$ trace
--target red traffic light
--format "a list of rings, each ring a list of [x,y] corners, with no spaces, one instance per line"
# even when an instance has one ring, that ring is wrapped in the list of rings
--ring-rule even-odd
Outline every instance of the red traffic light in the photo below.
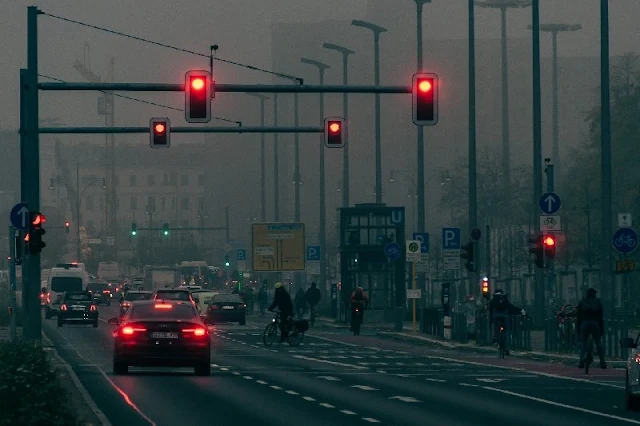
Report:
[[[164,133],[164,132],[166,128],[164,124],[165,123],[157,123],[156,125],[155,123],[154,129],[155,133],[159,134]]]
[[[413,76],[412,87],[412,97],[413,123],[420,126],[425,125],[435,125],[438,121],[438,75],[431,73],[418,73]]]
[[[152,117],[149,122],[150,140],[150,146],[153,148],[168,148],[170,145],[170,132],[171,124],[169,118],[165,117]]]
[[[339,122],[331,122],[329,125],[329,129],[331,133],[336,133],[340,131],[341,127]]]
[[[556,243],[554,238],[550,236],[546,236],[544,239],[544,245],[548,247],[552,247],[555,246]]]
[[[426,79],[424,80],[419,81],[418,86],[418,90],[423,93],[429,92],[432,88],[432,84],[430,80]]]
[[[46,218],[43,214],[39,213],[35,213],[37,214],[34,214],[31,222],[33,226],[40,226],[44,223],[46,222]]]
[[[69,227],[70,226],[70,222],[66,221],[65,223],[65,227]]]
[[[190,123],[208,123],[211,119],[211,103],[213,88],[212,78],[210,72],[205,70],[191,70],[186,73],[185,78],[185,120]]]
[[[325,146],[329,148],[341,148],[345,146],[346,140],[346,135],[344,123],[344,119],[339,117],[335,117],[331,118],[325,118]]]
[[[206,83],[205,79],[201,77],[193,77],[191,81],[191,88],[198,91],[203,89],[205,87],[205,83]]]

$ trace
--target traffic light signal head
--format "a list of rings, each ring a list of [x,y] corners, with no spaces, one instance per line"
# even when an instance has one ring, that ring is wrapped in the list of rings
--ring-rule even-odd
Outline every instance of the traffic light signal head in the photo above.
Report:
[[[169,225],[168,223],[164,223],[163,226],[163,235],[168,236],[169,234]]]
[[[545,256],[549,259],[554,259],[556,256],[556,239],[554,236],[548,235],[543,238],[544,250],[544,252]]]
[[[211,109],[212,79],[209,71],[203,70],[193,70],[187,72],[185,76],[185,118],[188,123],[208,123],[211,119]]]
[[[325,121],[324,131],[325,137],[325,146],[329,148],[340,148],[344,147],[346,140],[346,132],[345,119],[338,117],[333,117],[331,118],[326,118]]]
[[[482,296],[486,298],[490,298],[491,294],[490,282],[488,278],[489,277],[483,277],[481,281],[481,290]]]
[[[476,270],[475,263],[475,242],[469,242],[469,243],[461,247],[461,252],[460,257],[467,260],[465,266],[468,271],[473,272]]]
[[[131,227],[131,234],[132,236],[136,236],[137,234],[137,226],[135,222],[132,222]]]
[[[418,73],[413,76],[412,86],[413,100],[413,122],[417,125],[435,125],[438,121],[438,75],[431,73]]]
[[[66,234],[67,233],[71,232],[70,231],[70,222],[68,221],[67,220],[64,224]]]
[[[46,221],[46,217],[42,214],[38,212],[30,212],[30,224],[28,232],[25,238],[25,243],[28,243],[28,250],[30,254],[37,254],[41,252],[44,247],[46,247],[46,243],[42,242],[42,236],[47,232],[41,227]]]
[[[150,146],[153,148],[166,148],[170,147],[170,128],[171,126],[169,118],[165,117],[152,117],[149,122],[150,130]]]
[[[225,256],[225,267],[229,267],[230,265],[229,255],[227,253]]]
[[[536,236],[530,237],[529,241],[533,245],[529,249],[529,253],[534,254],[535,256],[535,263],[538,268],[544,268],[544,257],[543,236],[541,235]]]

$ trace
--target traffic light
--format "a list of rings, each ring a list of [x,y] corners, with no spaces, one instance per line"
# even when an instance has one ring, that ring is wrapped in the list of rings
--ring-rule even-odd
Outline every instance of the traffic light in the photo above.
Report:
[[[331,118],[326,118],[325,121],[324,131],[325,139],[325,146],[329,148],[340,148],[344,147],[346,139],[346,132],[345,119],[337,117],[333,117]]]
[[[67,233],[71,232],[70,231],[70,222],[68,221],[67,220],[64,224],[66,234]]]
[[[533,246],[529,248],[529,253],[535,254],[535,263],[538,268],[544,268],[544,256],[543,237],[541,234],[536,236],[530,237],[529,241]]]
[[[467,260],[465,267],[468,271],[472,272],[476,270],[475,253],[475,242],[469,242],[469,243],[461,247],[461,252],[460,257]]]
[[[46,247],[46,243],[42,242],[42,236],[47,232],[41,227],[46,221],[46,217],[42,214],[38,212],[32,211],[30,214],[30,224],[28,232],[26,236],[24,241],[28,243],[28,250],[30,254],[37,254],[41,252],[44,247]]]
[[[163,226],[163,235],[168,236],[169,234],[169,223],[164,223]]]
[[[135,222],[132,222],[131,227],[131,234],[132,236],[136,236],[137,234],[137,226]]]
[[[555,259],[556,255],[556,239],[554,236],[548,235],[543,238],[544,248],[544,253],[546,258],[551,260]]]
[[[150,130],[150,146],[153,148],[166,148],[170,147],[170,126],[171,126],[169,118],[165,117],[152,117],[149,122]]]
[[[187,72],[185,76],[185,118],[188,123],[208,123],[211,119],[211,107],[212,81],[210,71],[200,70],[193,70]]]
[[[230,263],[229,256],[228,254],[225,254],[225,267],[230,267]]]
[[[483,277],[481,281],[481,287],[480,289],[483,297],[488,298],[490,298],[491,294],[490,282],[488,278],[489,277]]]
[[[412,87],[413,100],[412,104],[413,110],[413,123],[420,126],[425,125],[436,125],[438,121],[438,75],[431,73],[418,73],[413,76]]]

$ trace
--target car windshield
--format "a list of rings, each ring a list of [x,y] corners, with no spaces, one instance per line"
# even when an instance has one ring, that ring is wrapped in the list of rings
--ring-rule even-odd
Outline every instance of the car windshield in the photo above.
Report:
[[[87,286],[87,290],[93,292],[98,292],[106,290],[108,290],[108,286],[107,283],[89,283]]]
[[[88,293],[67,293],[65,296],[65,300],[70,301],[91,301],[91,295]]]
[[[150,300],[152,295],[151,293],[141,293],[129,292],[125,294],[124,301],[128,301]]]
[[[132,305],[132,309],[130,315],[130,320],[153,319],[159,319],[163,320],[167,319],[176,320],[192,320],[198,318],[197,313],[191,305],[165,304],[159,303],[155,304]]]
[[[243,303],[243,302],[239,295],[235,294],[219,294],[214,296],[212,300],[214,303],[218,303],[222,302],[223,303],[228,302],[239,303]]]
[[[160,299],[174,300],[189,301],[190,297],[189,292],[183,291],[158,291],[157,294],[157,298]]]
[[[51,280],[51,291],[55,292],[59,292],[78,291],[82,290],[82,278],[78,277],[53,277]]]

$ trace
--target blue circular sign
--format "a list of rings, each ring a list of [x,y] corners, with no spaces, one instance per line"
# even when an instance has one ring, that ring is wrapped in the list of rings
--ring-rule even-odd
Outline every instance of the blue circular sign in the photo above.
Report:
[[[638,245],[638,235],[634,228],[619,228],[613,235],[612,242],[614,249],[618,251],[619,253],[627,255],[635,251]]]
[[[388,259],[393,261],[399,259],[401,255],[401,248],[399,244],[393,242],[387,244],[384,249],[385,254]]]

